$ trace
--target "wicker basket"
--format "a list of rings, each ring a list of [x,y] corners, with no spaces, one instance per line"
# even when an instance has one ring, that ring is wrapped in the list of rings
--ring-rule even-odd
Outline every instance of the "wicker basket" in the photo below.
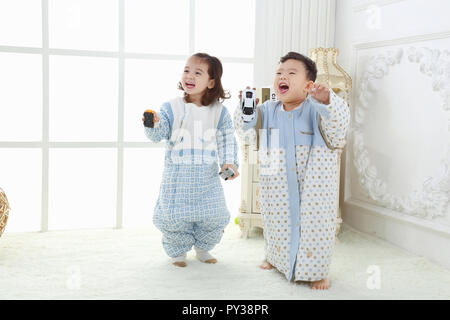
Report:
[[[3,190],[3,189],[0,188],[0,237],[3,233],[8,219],[10,209],[8,201],[6,195]]]

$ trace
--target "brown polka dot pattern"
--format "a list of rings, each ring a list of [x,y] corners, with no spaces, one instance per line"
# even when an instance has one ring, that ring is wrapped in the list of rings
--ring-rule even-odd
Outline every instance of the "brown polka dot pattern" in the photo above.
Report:
[[[259,166],[260,200],[260,205],[264,227],[263,230],[266,260],[287,276],[290,272],[288,263],[290,243],[291,229],[289,206],[289,200],[287,178],[287,173],[285,169],[286,158],[284,149],[270,149],[270,151],[262,150],[258,151]]]
[[[314,281],[327,277],[335,240],[335,233],[337,214],[337,152],[324,147],[296,146],[296,157],[298,172],[298,177],[301,194],[301,203],[300,207],[301,217],[301,231],[299,249],[294,273],[295,280]]]
[[[330,112],[330,116],[328,120],[321,117],[321,128],[323,133],[323,137],[327,142],[330,145],[334,148],[344,148],[346,141],[346,135],[350,120],[350,113],[349,108],[345,100],[340,97],[330,90],[330,103],[327,107]]]

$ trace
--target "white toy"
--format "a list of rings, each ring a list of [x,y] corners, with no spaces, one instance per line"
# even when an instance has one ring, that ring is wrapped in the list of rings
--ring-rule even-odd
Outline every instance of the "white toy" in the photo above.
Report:
[[[233,169],[229,167],[223,171],[219,172],[219,174],[224,180],[228,180],[228,178],[233,177],[235,173]]]
[[[278,99],[276,95],[275,91],[274,91],[272,86],[270,86],[270,101],[278,101]]]
[[[250,89],[246,89],[243,93],[241,100],[241,104],[242,116],[244,122],[249,122],[253,120],[255,116],[256,104],[256,94],[255,90]]]

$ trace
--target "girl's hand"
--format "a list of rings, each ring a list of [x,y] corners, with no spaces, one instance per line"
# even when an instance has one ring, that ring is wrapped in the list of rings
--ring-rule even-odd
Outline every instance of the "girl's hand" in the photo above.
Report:
[[[231,167],[235,174],[231,177],[226,180],[232,180],[239,176],[239,173],[237,168],[232,164],[224,164],[221,169],[221,171],[223,171],[227,169],[229,167]]]
[[[329,97],[330,95],[329,88],[323,85],[317,83],[313,83],[308,89],[308,93],[314,98],[320,102],[326,105],[330,104]]]
[[[241,91],[240,89],[239,94],[238,96],[240,101],[242,100],[242,89]],[[256,104],[257,106],[259,102],[259,98],[256,98],[255,102]],[[250,86],[247,86],[246,89],[250,89]],[[256,88],[253,88],[253,90],[256,90]]]

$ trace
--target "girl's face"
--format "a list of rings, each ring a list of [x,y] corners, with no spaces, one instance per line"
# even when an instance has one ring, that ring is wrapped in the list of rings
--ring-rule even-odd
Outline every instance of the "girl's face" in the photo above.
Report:
[[[306,74],[306,69],[302,62],[294,59],[289,59],[279,65],[279,67],[276,72],[273,86],[279,100],[284,103],[290,103],[304,100],[307,95],[309,87],[313,84],[313,81],[307,79]]]
[[[210,89],[214,87],[214,79],[210,79],[208,72],[208,64],[201,59],[197,57],[191,56],[187,61],[181,79],[181,83],[183,88],[185,92],[191,96],[201,96],[208,87]]]

